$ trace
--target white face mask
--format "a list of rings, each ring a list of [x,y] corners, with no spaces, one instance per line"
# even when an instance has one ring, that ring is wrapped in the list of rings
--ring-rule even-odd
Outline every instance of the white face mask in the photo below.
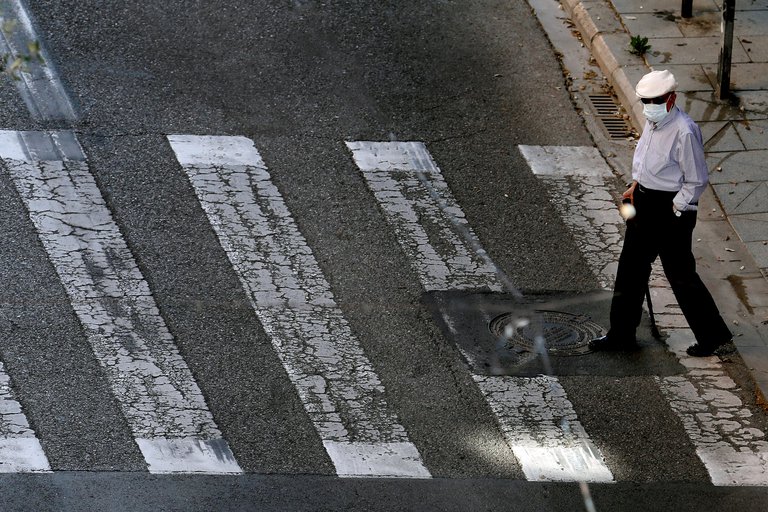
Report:
[[[666,104],[649,104],[643,104],[643,113],[646,118],[650,121],[654,123],[658,123],[662,121],[668,114],[667,108]]]

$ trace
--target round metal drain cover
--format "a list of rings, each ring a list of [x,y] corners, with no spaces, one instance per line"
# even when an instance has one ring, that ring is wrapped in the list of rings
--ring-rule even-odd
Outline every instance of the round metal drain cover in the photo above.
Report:
[[[547,352],[551,355],[562,356],[586,354],[590,351],[588,347],[589,341],[604,334],[604,330],[602,326],[590,320],[587,316],[555,311],[537,311],[538,316],[535,322],[521,323],[515,313],[505,313],[493,319],[489,326],[492,333],[498,338],[505,337],[509,345],[529,351],[535,351],[535,337],[538,331],[539,321],[543,331]]]

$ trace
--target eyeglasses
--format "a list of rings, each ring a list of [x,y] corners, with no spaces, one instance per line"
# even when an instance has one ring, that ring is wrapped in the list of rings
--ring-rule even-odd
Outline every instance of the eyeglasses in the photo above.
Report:
[[[654,98],[641,98],[641,102],[644,104],[665,104],[669,97],[668,93],[667,95],[662,96]]]

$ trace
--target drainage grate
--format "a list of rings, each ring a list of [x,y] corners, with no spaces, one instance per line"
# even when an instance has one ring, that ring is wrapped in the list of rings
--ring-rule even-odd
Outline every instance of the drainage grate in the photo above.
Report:
[[[600,119],[610,139],[622,139],[631,135],[630,128],[626,121],[621,115],[620,110],[613,97],[613,96],[605,94],[589,94],[588,97],[596,114],[596,117]]]
[[[588,345],[589,341],[604,334],[604,329],[598,324],[590,320],[587,316],[555,311],[537,311],[545,339],[547,352],[553,356],[560,356],[581,355],[589,352]],[[522,327],[514,328],[512,323],[517,317],[512,313],[505,313],[493,319],[488,327],[497,338],[505,337],[509,345],[531,352],[535,351],[535,338],[539,327],[535,322]]]

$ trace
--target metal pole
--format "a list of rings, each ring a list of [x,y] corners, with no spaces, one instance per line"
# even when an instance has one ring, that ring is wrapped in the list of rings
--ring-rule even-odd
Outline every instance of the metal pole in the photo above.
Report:
[[[735,10],[735,0],[723,0],[723,21],[721,25],[722,38],[719,58],[718,73],[718,92],[720,100],[728,97],[730,92],[730,81],[733,39]]]
[[[646,288],[645,293],[646,295],[647,305],[651,326],[651,332],[652,336],[656,339],[661,339],[661,334],[656,323],[651,295],[649,285],[650,284],[646,283]]]
[[[692,8],[693,0],[682,0],[681,15],[684,18],[691,18],[692,16]]]

